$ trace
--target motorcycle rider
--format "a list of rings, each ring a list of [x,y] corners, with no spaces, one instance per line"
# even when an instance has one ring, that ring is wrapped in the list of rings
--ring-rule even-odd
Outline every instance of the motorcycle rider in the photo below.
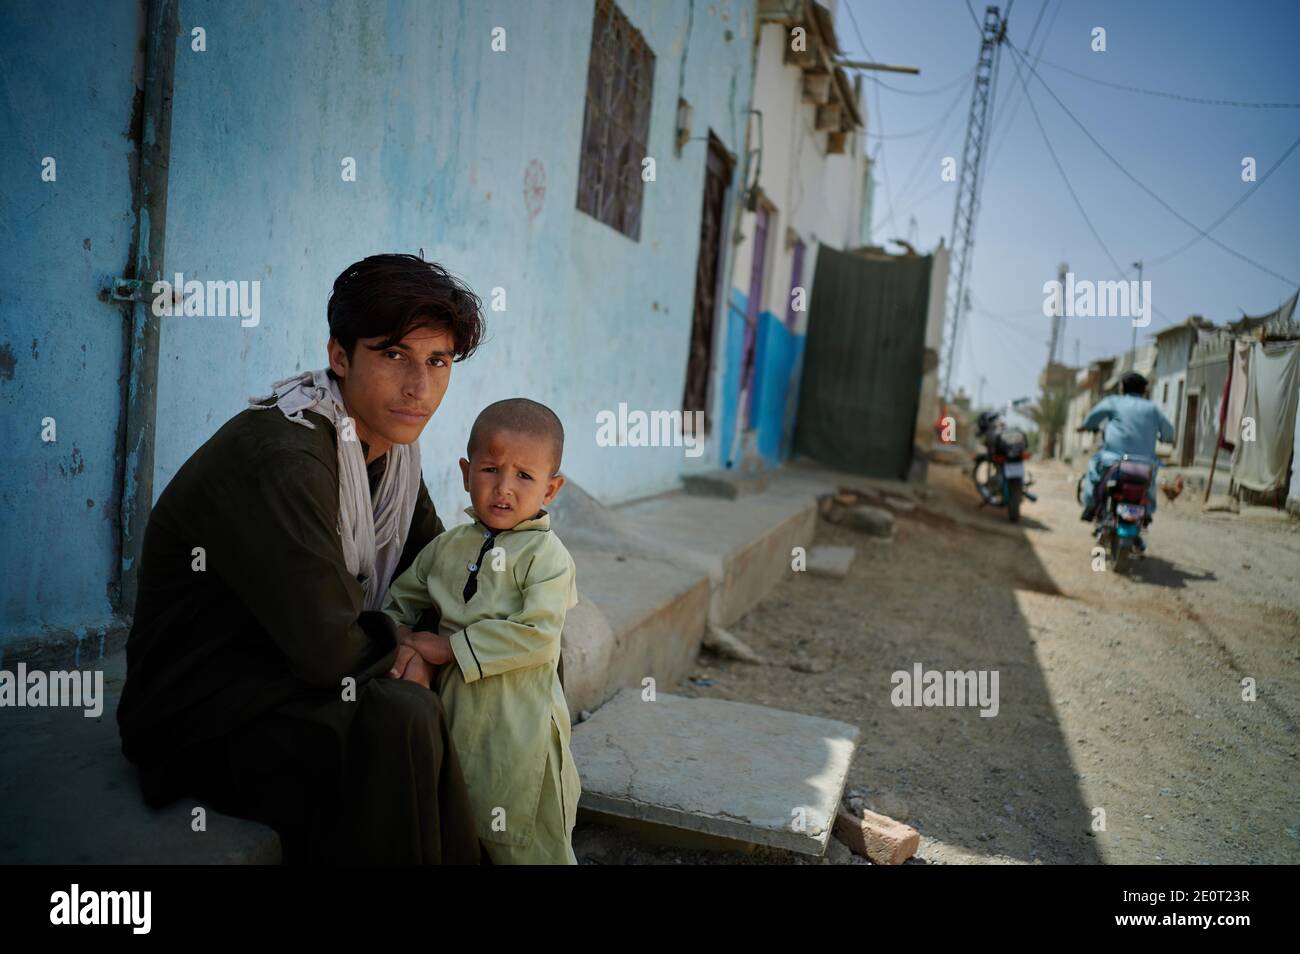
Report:
[[[1106,423],[1102,447],[1092,458],[1081,485],[1084,508],[1081,519],[1088,522],[1094,519],[1096,508],[1095,490],[1106,471],[1124,455],[1143,458],[1152,462],[1152,477],[1148,491],[1146,523],[1155,512],[1156,441],[1173,442],[1174,427],[1156,405],[1145,397],[1148,383],[1144,376],[1132,370],[1121,378],[1121,394],[1104,397],[1089,413],[1079,430],[1095,430]]]

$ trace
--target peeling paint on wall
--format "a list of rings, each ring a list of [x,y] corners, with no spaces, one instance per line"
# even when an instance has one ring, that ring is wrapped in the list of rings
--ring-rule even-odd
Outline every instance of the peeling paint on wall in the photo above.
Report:
[[[542,209],[546,193],[546,182],[545,167],[539,159],[531,159],[527,165],[524,175],[524,192],[525,204],[530,221],[535,219]]]

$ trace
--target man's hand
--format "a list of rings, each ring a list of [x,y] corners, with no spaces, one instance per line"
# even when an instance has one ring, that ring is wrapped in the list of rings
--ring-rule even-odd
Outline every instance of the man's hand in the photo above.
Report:
[[[413,647],[406,645],[399,645],[394,665],[389,672],[390,677],[414,682],[430,689],[435,668],[423,658]]]
[[[403,650],[408,649],[414,651],[426,662],[435,666],[452,662],[454,658],[449,637],[429,632],[417,632],[406,626],[398,626],[399,659]]]

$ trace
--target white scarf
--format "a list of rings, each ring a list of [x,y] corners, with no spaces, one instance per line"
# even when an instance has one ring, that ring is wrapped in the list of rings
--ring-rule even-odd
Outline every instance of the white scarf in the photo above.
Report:
[[[419,442],[392,445],[387,454],[387,464],[372,500],[365,457],[335,381],[323,370],[300,373],[272,384],[273,394],[249,402],[254,409],[279,408],[290,421],[314,429],[315,425],[303,416],[309,409],[327,418],[336,429],[339,472],[339,531],[346,568],[363,583],[365,611],[380,609],[406,541],[421,481]]]

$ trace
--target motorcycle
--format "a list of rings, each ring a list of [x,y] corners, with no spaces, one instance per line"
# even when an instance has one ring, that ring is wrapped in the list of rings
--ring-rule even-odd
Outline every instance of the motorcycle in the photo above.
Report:
[[[1026,488],[1032,481],[1026,476],[1025,463],[1031,455],[1027,448],[1027,436],[1019,429],[1004,427],[1000,416],[992,412],[987,412],[980,417],[979,432],[985,443],[985,451],[976,456],[972,476],[983,506],[1006,506],[1010,522],[1019,522],[1022,498],[1035,502],[1038,498]]]
[[[1147,548],[1141,531],[1152,522],[1147,502],[1155,470],[1154,461],[1133,455],[1124,455],[1109,467],[1097,485],[1094,536],[1104,553],[1108,565],[1116,573],[1125,572],[1133,555],[1144,556]],[[1082,476],[1076,488],[1076,496],[1082,505]]]

